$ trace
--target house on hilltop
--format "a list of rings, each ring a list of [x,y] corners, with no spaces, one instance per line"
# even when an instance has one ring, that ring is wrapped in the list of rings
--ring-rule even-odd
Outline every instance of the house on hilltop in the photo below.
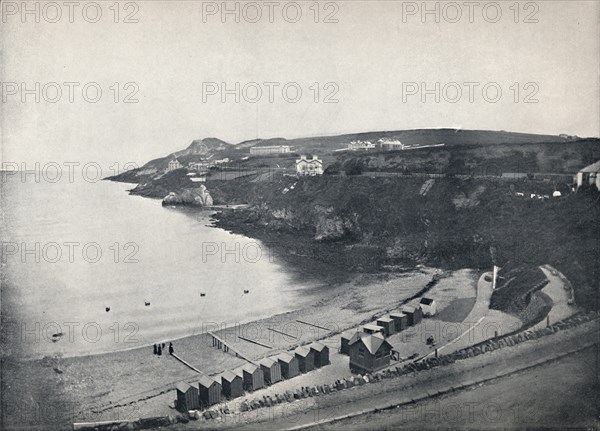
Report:
[[[167,170],[166,172],[170,172],[174,170],[182,168],[184,166],[176,159],[172,159],[174,160],[169,161],[168,165]]]
[[[315,156],[311,156],[311,158],[307,158],[310,156],[302,155],[296,161],[296,169],[297,175],[302,176],[314,176],[323,174],[323,164],[322,160]]]

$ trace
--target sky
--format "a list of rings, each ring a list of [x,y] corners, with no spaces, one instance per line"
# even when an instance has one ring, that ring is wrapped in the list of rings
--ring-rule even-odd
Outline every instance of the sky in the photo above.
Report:
[[[342,1],[252,2],[153,1],[113,2],[81,2],[71,10],[64,2],[27,2],[28,14],[21,2],[2,2],[1,98],[1,162],[24,163],[29,169],[36,163],[97,163],[103,167],[132,162],[140,164],[183,148],[196,138],[216,137],[232,143],[255,138],[316,136],[369,131],[451,127],[600,137],[599,81],[600,59],[599,25],[600,1],[578,1],[498,2],[479,2],[471,9],[463,2]],[[223,4],[234,13],[222,15]]]

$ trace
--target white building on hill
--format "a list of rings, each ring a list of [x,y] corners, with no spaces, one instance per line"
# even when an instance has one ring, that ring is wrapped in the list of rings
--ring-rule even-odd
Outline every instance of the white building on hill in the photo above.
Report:
[[[311,156],[311,158],[305,155],[301,155],[299,159],[296,160],[296,171],[299,176],[314,176],[323,174],[323,164],[322,160],[315,156]]]
[[[395,139],[383,138],[378,141],[378,142],[382,149],[389,151],[399,150],[403,150],[407,148],[409,148],[409,146],[404,144],[399,140]]]
[[[371,150],[376,148],[375,144],[374,144],[369,141],[362,141],[359,140],[355,141],[351,141],[348,145],[348,150],[352,151],[361,150]]]
[[[169,172],[178,169],[182,168],[184,166],[176,159],[172,159],[174,160],[169,161],[167,171],[165,172]]]
[[[290,153],[290,146],[284,145],[279,145],[275,146],[259,146],[250,148],[250,154],[253,155],[277,154],[286,153]]]

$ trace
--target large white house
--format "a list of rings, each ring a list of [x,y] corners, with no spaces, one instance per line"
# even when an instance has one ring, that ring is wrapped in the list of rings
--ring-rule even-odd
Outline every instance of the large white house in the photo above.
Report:
[[[359,140],[355,141],[351,141],[348,145],[348,150],[352,151],[361,150],[371,150],[376,148],[375,144],[374,144],[369,141],[362,141]]]
[[[301,155],[299,159],[296,160],[296,171],[299,176],[314,176],[323,174],[323,164],[322,160],[315,156],[311,156],[311,158],[305,155]]]
[[[279,153],[290,153],[290,146],[284,145],[278,145],[276,146],[259,146],[250,148],[250,154],[253,155],[278,154]]]
[[[404,144],[399,140],[395,139],[383,138],[378,141],[378,142],[382,149],[390,151],[399,150],[403,150],[409,148],[409,146]]]
[[[182,168],[184,166],[176,159],[172,159],[174,160],[169,161],[167,171],[165,172],[169,172],[178,169]]]

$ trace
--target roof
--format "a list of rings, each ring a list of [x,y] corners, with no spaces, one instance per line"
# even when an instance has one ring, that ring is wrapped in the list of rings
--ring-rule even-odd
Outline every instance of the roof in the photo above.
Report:
[[[188,383],[184,382],[181,382],[176,385],[176,389],[181,392],[187,392],[191,387]]]
[[[318,352],[320,352],[326,349],[326,346],[320,343],[316,342],[315,342],[310,345],[310,348]]]
[[[253,373],[259,368],[257,365],[251,363],[247,363],[240,367],[240,368],[245,371],[252,374]]]
[[[381,317],[377,319],[377,322],[381,321],[384,322],[388,322],[388,323],[393,321],[393,319],[392,318],[388,316],[383,316],[385,317]]]
[[[390,317],[395,318],[401,318],[406,316],[406,313],[402,312],[392,312],[394,313],[390,313]]]
[[[341,338],[348,339],[350,339],[359,331],[355,330],[350,330],[346,331],[341,334]]]
[[[276,356],[276,358],[280,361],[287,363],[291,362],[294,358],[290,355],[284,352]]]
[[[379,331],[384,329],[384,328],[378,325],[374,324],[367,324],[362,327],[365,329],[367,329],[375,331]]]
[[[420,301],[421,304],[430,305],[434,302],[434,300],[430,298],[428,298],[422,297]]]
[[[207,388],[211,386],[215,383],[220,383],[218,382],[212,378],[206,375],[202,375],[198,380],[198,384],[203,387]]]
[[[600,172],[600,160],[586,167],[582,168],[579,172],[592,173],[596,173]]]
[[[228,370],[224,372],[223,372],[221,376],[222,378],[223,379],[229,382],[231,382],[237,378],[239,378],[239,376],[232,372]]]
[[[276,363],[270,358],[264,358],[259,361],[259,364],[262,366],[270,367],[274,365]]]
[[[382,345],[387,344],[391,348],[392,348],[391,344],[385,340],[382,334],[377,333],[375,334],[362,334],[358,337],[350,342],[350,346],[360,341],[364,345],[371,354],[375,354],[379,349]]]
[[[403,306],[402,310],[404,313],[408,313],[412,314],[416,311],[418,307],[416,306],[410,305],[407,305]]]
[[[243,378],[243,371],[244,371],[242,366],[238,367],[233,370],[233,373],[242,378]]]
[[[308,347],[304,346],[299,346],[301,347],[296,348],[294,352],[296,354],[300,356],[305,357],[310,353],[310,349]]]

